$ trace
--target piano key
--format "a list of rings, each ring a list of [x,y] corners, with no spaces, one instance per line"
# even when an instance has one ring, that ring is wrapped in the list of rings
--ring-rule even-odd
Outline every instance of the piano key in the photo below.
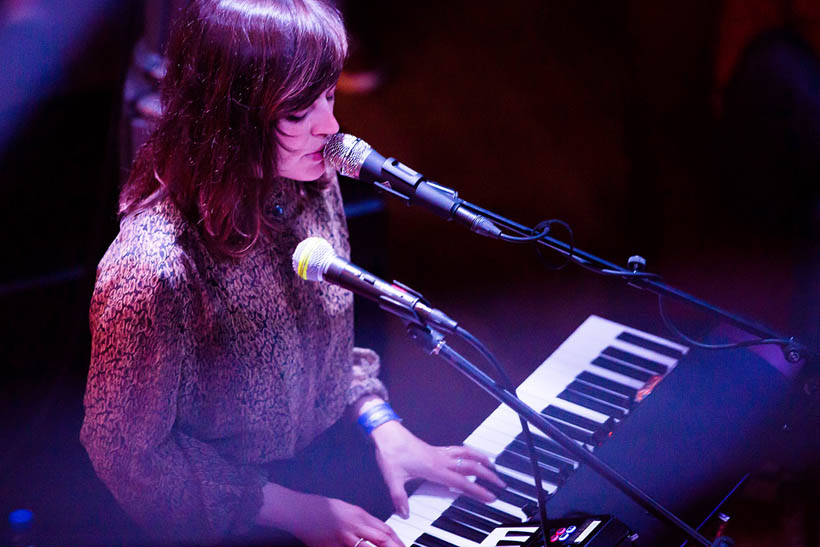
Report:
[[[520,392],[519,397],[529,406],[535,409],[543,409],[547,407],[556,407],[578,417],[604,425],[611,417],[582,406],[566,401],[562,400],[557,397],[562,390],[558,390],[555,395],[548,398],[541,397],[537,398],[528,392]],[[575,381],[573,377],[572,381]]]
[[[532,502],[537,500],[536,494],[533,487],[529,486],[533,489],[531,495],[525,494],[513,487],[508,486],[508,488],[503,489],[491,483],[487,482],[479,478],[476,482],[482,486],[490,490],[501,500],[520,509]],[[509,479],[514,479],[511,473],[507,472],[502,474]],[[510,485],[510,481],[504,480]],[[518,481],[524,484],[523,481]]]
[[[483,518],[453,505],[442,513],[442,516],[462,524],[472,527],[485,533],[485,537],[492,530],[497,527],[497,523]]]
[[[643,388],[646,384],[645,382],[612,370],[611,368],[602,367],[592,361],[589,366],[585,371],[608,379],[627,388],[631,388],[636,392]]]
[[[588,371],[584,371],[578,375],[577,379],[604,389],[627,396],[631,400],[635,400],[638,394],[638,390],[641,386],[634,388],[625,384],[620,383],[600,374],[596,374]]]
[[[446,509],[437,509],[426,504],[415,504],[411,502],[411,517],[405,522],[405,527],[416,528],[416,535],[407,541],[413,541],[423,530],[436,537],[457,545],[472,546],[480,542],[485,535],[464,525],[441,516]],[[460,538],[460,543],[453,538]],[[389,519],[388,524],[392,524]],[[397,530],[397,535],[401,536]]]
[[[431,534],[424,533],[416,539],[414,545],[416,544],[422,547],[455,547],[454,545],[445,541],[430,535]]]
[[[599,401],[585,395],[570,390],[566,390],[559,395],[559,398],[565,399],[580,405],[585,406],[618,419],[622,419],[626,412],[621,408]]]
[[[600,439],[590,431],[573,426],[557,420],[548,416],[544,416],[550,424],[572,439],[573,439],[582,443],[595,446],[600,444]]]
[[[506,484],[506,490],[512,490],[533,501],[537,500],[537,494],[533,477],[528,473],[519,472],[506,468],[499,472],[499,475]],[[554,485],[547,486],[546,481],[542,481],[545,485],[544,489],[547,495],[556,490]]]
[[[461,523],[455,521],[443,516],[441,516],[434,521],[432,525],[437,528],[450,532],[462,538],[468,539],[476,543],[480,543],[488,534],[477,530]]]
[[[423,532],[434,538],[447,543],[448,544],[458,547],[479,547],[479,543],[440,528],[434,527],[431,522],[428,526],[429,530],[424,530]],[[417,532],[420,534],[417,538],[421,538],[422,531]]]
[[[613,345],[613,341],[618,341],[621,334],[625,332],[677,349],[684,353],[688,351],[686,347],[666,339],[647,333],[595,316],[590,316],[570,337],[565,340],[553,354],[553,356],[564,355],[575,355],[587,361],[599,353],[608,345]],[[633,348],[643,347],[639,344],[632,345]],[[627,340],[618,343],[629,344]],[[658,351],[656,355],[663,355]]]
[[[615,338],[633,345],[645,348],[677,360],[681,359],[686,353],[677,348],[645,338],[647,337],[638,336],[630,332],[624,331]]]
[[[611,404],[627,411],[633,407],[634,403],[630,399],[625,396],[601,389],[595,386],[579,381],[575,381],[567,386],[568,390],[577,392],[593,398],[597,400]]]
[[[574,469],[572,465],[559,459],[556,455],[550,454],[535,447],[535,454],[541,468],[551,473],[557,474],[559,478],[557,480],[561,481],[565,480]],[[501,454],[495,459],[501,466],[505,463],[498,459],[508,452],[519,457],[524,459],[529,462],[531,454],[525,443],[513,440]]]
[[[505,512],[462,495],[454,500],[453,506],[461,508],[479,515],[489,520],[496,522],[498,526],[505,524],[518,524],[523,520],[510,513]]]
[[[607,357],[600,355],[593,360],[592,364],[597,366],[637,380],[645,384],[653,375],[653,374],[632,366],[628,365]]]
[[[504,480],[503,474],[509,474],[531,486],[527,491],[535,499],[535,482],[529,467],[524,471],[508,466],[508,462],[500,461],[498,459],[504,452],[507,448],[501,447],[498,456],[493,456],[496,473]],[[543,471],[542,476],[542,486],[546,492],[551,492],[555,490],[558,482],[563,482],[565,474],[560,473],[556,470],[551,471],[542,467]],[[558,474],[559,479],[555,479],[555,474]],[[558,457],[553,454],[553,458]]]
[[[391,527],[404,545],[410,545],[423,533],[430,527],[431,521],[427,519],[411,514],[407,520],[402,519],[396,515],[391,516],[385,523]]]
[[[578,460],[562,446],[552,439],[543,435],[536,431],[533,437],[533,443],[538,449],[548,453],[555,457],[563,459],[575,467],[578,465]],[[521,433],[515,437],[514,442],[519,442],[524,443],[526,442],[523,436],[523,433]]]
[[[542,414],[555,418],[592,432],[604,430],[607,434],[611,431],[614,424],[609,420],[601,422],[587,418],[571,412],[557,405],[550,405],[543,410]]]
[[[652,361],[668,367],[672,367],[677,363],[678,359],[670,357],[643,347],[631,344],[616,338],[616,339],[610,341],[610,345],[606,347],[613,347],[625,351],[629,353]]]
[[[421,504],[439,512],[439,513],[455,502],[459,497],[467,499],[471,499],[464,496],[442,485],[428,482],[426,482],[419,486],[410,498],[411,510],[412,515],[416,504]],[[498,500],[485,504],[476,501],[475,503],[480,504],[491,510],[495,510],[503,514],[511,515],[516,521],[520,522],[527,518],[518,505],[508,503],[502,500]]]
[[[524,473],[528,475],[532,476],[532,464],[529,457],[518,454],[508,450],[504,450],[496,459],[496,464]],[[542,465],[539,465],[542,479],[558,486],[563,483],[566,477],[556,470],[546,468]]]
[[[634,353],[612,346],[605,348],[602,354],[625,362],[649,371],[655,374],[665,375],[669,368],[663,364],[651,359],[637,355]]]
[[[555,454],[551,453],[540,448],[533,441],[533,447],[540,462],[558,471],[565,479],[575,468],[573,463],[569,462]],[[513,440],[506,449],[529,458],[529,448],[524,440],[513,439]]]
[[[594,356],[579,372],[579,376],[584,372],[589,372],[603,377],[623,386],[627,389],[630,388],[635,390],[639,390],[644,386],[646,382],[604,367],[602,367],[595,363],[595,360],[600,358],[600,356]],[[565,364],[562,366],[574,366],[571,364]]]
[[[508,440],[512,432],[516,435],[522,431],[518,415],[510,409],[506,407],[502,407],[499,412],[493,414],[482,424],[484,428],[495,432],[498,437]],[[578,433],[570,431],[564,431],[580,444],[588,443],[592,444],[596,444],[599,442],[590,435],[582,435]],[[546,433],[531,425],[530,429],[534,434],[546,436]],[[473,435],[467,438],[469,442]],[[552,420],[553,425],[559,426]],[[559,429],[565,429],[560,426]],[[480,445],[475,448],[481,448]]]

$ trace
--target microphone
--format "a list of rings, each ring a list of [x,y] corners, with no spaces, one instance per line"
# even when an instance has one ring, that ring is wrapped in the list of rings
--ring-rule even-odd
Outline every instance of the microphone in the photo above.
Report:
[[[386,159],[362,139],[349,134],[337,133],[329,137],[324,148],[324,158],[342,175],[373,184],[383,183],[388,188],[408,200],[411,205],[419,205],[448,220],[453,220],[468,227],[472,231],[488,237],[499,238],[501,231],[492,221],[462,206],[463,200],[458,198],[457,192],[427,179],[421,174],[392,158]]]
[[[292,266],[297,275],[306,281],[326,281],[379,303],[380,307],[401,317],[435,327],[449,333],[455,332],[458,327],[458,323],[439,310],[429,307],[420,294],[397,282],[391,284],[357,267],[338,255],[325,239],[317,237],[308,237],[298,244],[292,256]]]

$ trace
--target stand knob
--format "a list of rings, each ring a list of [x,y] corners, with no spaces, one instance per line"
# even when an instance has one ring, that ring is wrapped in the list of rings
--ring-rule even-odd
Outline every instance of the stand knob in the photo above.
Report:
[[[645,270],[646,266],[646,261],[643,257],[638,255],[630,256],[627,263],[629,269],[630,269],[634,272],[641,272]]]

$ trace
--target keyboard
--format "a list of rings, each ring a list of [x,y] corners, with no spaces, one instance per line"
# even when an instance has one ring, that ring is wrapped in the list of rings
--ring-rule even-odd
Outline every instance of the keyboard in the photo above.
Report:
[[[594,452],[611,438],[689,351],[686,346],[595,316],[591,316],[516,389],[517,395],[527,404],[537,410],[578,444]],[[502,404],[484,420],[463,443],[488,454],[495,464],[498,475],[509,485],[503,490],[479,479],[481,484],[494,492],[498,499],[490,504],[483,504],[436,484],[425,482],[409,497],[410,518],[406,520],[394,514],[386,521],[396,532],[404,544],[423,547],[476,546],[497,526],[522,522],[528,518],[523,509],[535,503],[537,494],[518,415]],[[568,452],[537,429],[531,427],[539,459],[543,489],[553,496],[579,468],[579,462]]]

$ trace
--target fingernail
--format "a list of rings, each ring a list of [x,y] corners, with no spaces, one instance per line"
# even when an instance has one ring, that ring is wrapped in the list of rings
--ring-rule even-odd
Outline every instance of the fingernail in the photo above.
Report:
[[[409,509],[407,506],[403,506],[400,512],[400,516],[405,520],[409,518]]]

